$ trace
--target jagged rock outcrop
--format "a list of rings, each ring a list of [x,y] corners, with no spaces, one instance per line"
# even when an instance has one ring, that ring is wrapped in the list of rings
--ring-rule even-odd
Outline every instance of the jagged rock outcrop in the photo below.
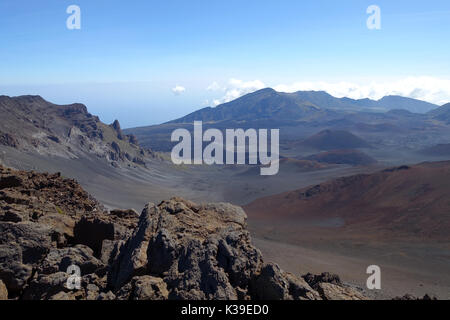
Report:
[[[123,132],[122,132],[120,124],[118,120],[116,119],[111,125],[112,128],[116,131],[118,139],[121,140],[125,139],[124,138]]]
[[[5,168],[0,166],[0,222],[23,223],[23,225],[44,225],[50,228],[51,241],[56,243],[59,246],[65,245],[73,239],[76,220],[84,214],[91,213],[97,213],[104,210],[100,204],[80,187],[80,185],[74,180],[61,178],[60,174],[40,174],[33,172],[17,171]]]
[[[0,145],[4,145],[10,147],[17,148],[19,145],[19,143],[15,137],[8,133],[1,133],[0,131]]]
[[[113,242],[117,238],[124,239],[137,224],[138,214],[132,210],[116,210],[109,213],[93,198],[80,187],[74,180],[64,179],[58,174],[44,174],[32,172],[17,171],[0,166],[0,279],[6,288],[10,298],[35,299],[95,299],[101,295],[105,298],[110,298],[111,294],[106,290],[107,261],[103,262],[96,242],[89,238],[89,231],[101,245],[110,235],[103,230],[111,230],[111,238]],[[80,266],[84,287],[75,292],[66,287],[68,276],[67,270],[70,265]]]
[[[110,284],[115,288],[119,288],[135,276],[145,274],[161,277],[166,282],[170,292],[170,298],[181,299],[238,299],[238,292],[248,293],[251,279],[260,271],[262,260],[260,252],[251,245],[249,233],[246,228],[246,215],[242,209],[228,204],[217,204],[197,205],[191,202],[175,198],[157,205],[148,204],[141,215],[138,227],[123,249],[119,258],[113,267],[113,271],[110,278]]]
[[[265,263],[259,250],[252,245],[246,222],[247,216],[241,208],[225,203],[198,204],[178,198],[173,198],[158,205],[149,203],[139,216],[135,210],[114,210],[108,212],[82,189],[75,181],[61,178],[59,174],[44,174],[11,170],[0,166],[0,299],[99,300],[228,299],[364,299],[363,295],[351,288],[343,285],[338,278],[327,275],[298,277],[283,271],[275,264]],[[78,280],[79,287],[72,287],[73,276]],[[79,270],[80,274],[72,274],[74,265]]]
[[[0,280],[4,282],[11,298],[20,298],[39,277],[56,272],[65,272],[66,264],[71,261],[80,262],[83,257],[87,264],[94,263],[93,256],[85,253],[89,248],[80,251],[75,247],[76,243],[74,229],[80,219],[86,215],[95,214],[107,217],[102,206],[79,186],[74,180],[64,179],[58,174],[44,174],[32,172],[17,171],[0,166]],[[54,267],[60,263],[61,267]]]
[[[136,290],[136,279],[143,276],[151,276],[154,282],[156,278],[165,283],[164,290],[159,289],[154,292],[167,292],[169,299],[318,299],[330,297],[332,293],[321,294],[310,286],[305,280],[283,271],[276,264],[265,264],[261,254],[252,244],[246,224],[246,214],[241,208],[225,203],[199,205],[179,198],[173,198],[158,205],[148,204],[142,212],[137,229],[122,248],[112,267],[108,282],[113,289],[119,292],[118,297],[128,299],[137,297]],[[341,288],[342,298],[346,292],[348,299],[364,299],[363,295],[359,294],[352,289],[344,286],[339,282],[334,289]]]
[[[104,123],[96,116],[89,113],[85,105],[78,103],[67,105],[57,105],[49,102],[38,96],[24,96],[14,97],[0,96],[0,115],[1,113],[0,147],[14,148],[31,154],[55,156],[68,159],[83,158],[90,158],[106,160],[112,165],[118,167],[133,167],[142,166],[155,156],[151,151],[140,147],[135,136],[129,136],[123,133],[120,124],[116,119],[110,126]],[[132,161],[137,157],[142,161]]]

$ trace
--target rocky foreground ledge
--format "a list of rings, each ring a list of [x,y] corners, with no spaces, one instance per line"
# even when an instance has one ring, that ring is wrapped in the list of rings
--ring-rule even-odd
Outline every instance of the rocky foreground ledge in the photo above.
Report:
[[[158,299],[294,299],[309,300],[332,299],[367,299],[360,291],[342,284],[338,276],[327,274],[298,276],[282,271],[276,264],[265,263],[259,250],[252,245],[246,222],[246,214],[241,208],[226,203],[198,204],[178,198],[174,198],[156,205],[148,203],[140,215],[133,210],[115,210],[108,212],[73,180],[64,179],[58,174],[53,175],[11,170],[0,166],[0,299],[104,300],[108,299],[135,300]],[[79,266],[81,273],[81,288],[70,290],[68,268],[73,265]]]

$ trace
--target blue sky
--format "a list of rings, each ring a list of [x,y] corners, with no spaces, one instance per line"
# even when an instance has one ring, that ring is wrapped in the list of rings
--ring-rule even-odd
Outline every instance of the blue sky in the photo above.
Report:
[[[106,123],[118,118],[124,127],[154,124],[170,120],[202,107],[219,103],[264,86],[271,86],[283,91],[302,89],[325,89],[336,95],[358,97],[367,96],[375,98],[385,93],[399,93],[441,104],[450,98],[450,0],[413,1],[345,0],[281,0],[277,1],[247,0],[144,1],[66,0],[1,0],[0,5],[0,95],[38,94],[55,103],[83,102]],[[81,8],[81,30],[66,29],[67,7],[73,3]],[[366,8],[373,3],[381,8],[381,30],[368,30]],[[177,94],[172,91],[177,86],[186,90]]]

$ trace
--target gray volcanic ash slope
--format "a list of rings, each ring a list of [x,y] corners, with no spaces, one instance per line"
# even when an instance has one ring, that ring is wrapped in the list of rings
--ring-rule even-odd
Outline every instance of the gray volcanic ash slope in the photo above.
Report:
[[[170,197],[177,188],[178,183],[176,171],[160,159],[159,155],[146,148],[141,148],[134,136],[123,134],[118,120],[110,125],[104,124],[98,117],[90,114],[84,104],[57,105],[49,102],[38,96],[26,96],[14,97],[0,96],[0,164],[17,169],[56,172],[60,172],[64,176],[74,178],[99,199],[102,203],[111,207],[129,207],[142,208],[146,201]]]
[[[0,144],[9,147],[25,152],[67,158],[79,158],[88,155],[103,159],[115,166],[140,165],[145,165],[144,158],[151,155],[151,151],[140,148],[135,137],[123,134],[117,119],[112,125],[107,125],[101,122],[98,117],[91,115],[83,104],[57,105],[51,103],[38,96],[26,96],[14,97],[0,96],[0,111],[2,115],[0,123]]]

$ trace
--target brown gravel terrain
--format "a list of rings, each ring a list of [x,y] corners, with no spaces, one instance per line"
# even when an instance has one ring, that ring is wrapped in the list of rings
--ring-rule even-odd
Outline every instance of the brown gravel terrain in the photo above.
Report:
[[[257,200],[244,207],[249,216],[250,227],[264,253],[271,259],[278,260],[284,268],[291,271],[328,270],[342,274],[345,279],[364,286],[367,276],[365,272],[368,265],[375,264],[382,266],[385,273],[385,287],[379,294],[386,296],[397,295],[405,291],[417,294],[434,293],[443,298],[449,298],[450,286],[450,199],[447,193],[450,187],[450,162],[439,162],[393,168],[370,174],[356,175],[337,179],[317,185]]]

